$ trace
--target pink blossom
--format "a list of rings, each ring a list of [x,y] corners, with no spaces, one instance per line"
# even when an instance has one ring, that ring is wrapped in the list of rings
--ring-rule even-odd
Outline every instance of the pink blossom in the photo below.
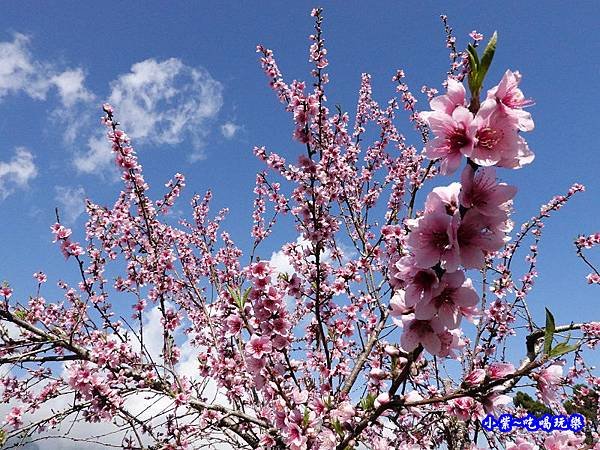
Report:
[[[23,424],[22,419],[22,409],[19,407],[13,407],[10,411],[6,418],[6,424],[13,427],[15,429],[17,429]]]
[[[488,368],[488,373],[491,379],[497,379],[502,378],[515,372],[515,368],[513,364],[504,362],[496,362],[491,364]]]
[[[486,252],[494,252],[498,250],[503,246],[507,239],[506,234],[508,230],[507,222],[495,217],[484,216],[474,209],[467,211],[462,220],[456,234],[456,239],[459,249],[460,261],[465,268],[474,268],[479,269],[483,267],[484,261],[484,256]]]
[[[544,445],[546,450],[568,450],[572,449],[575,450],[580,449],[585,439],[585,435],[576,436],[572,431],[553,431],[551,435],[547,437],[544,441]]]
[[[406,303],[405,291],[401,290],[397,290],[394,294],[390,300],[390,309],[391,307],[390,315],[393,317],[399,318],[403,315],[411,312],[413,308],[408,306]]]
[[[0,295],[4,296],[7,300],[8,299],[12,296],[13,292],[13,291],[9,286],[3,285],[4,286],[0,287]]]
[[[449,175],[455,172],[459,166],[463,155],[471,155],[474,143],[472,132],[473,114],[463,106],[459,106],[450,114],[435,111],[427,116],[427,121],[431,129],[434,134],[435,138],[427,143],[425,150],[425,155],[430,159],[441,159],[440,172],[445,175]]]
[[[507,70],[498,85],[490,89],[487,94],[487,99],[494,99],[500,106],[505,115],[510,116],[516,120],[518,127],[521,131],[531,131],[534,127],[534,123],[529,112],[524,111],[522,108],[532,105],[532,101],[525,98],[522,92],[518,87],[522,77],[518,71],[514,72]]]
[[[373,368],[369,373],[369,377],[375,380],[382,380],[386,378],[387,378],[387,374],[383,369],[379,368]]]
[[[41,272],[35,272],[33,275],[33,276],[39,283],[43,283],[47,281],[47,277],[44,273],[40,271]]]
[[[539,450],[539,446],[538,446],[534,443],[531,441],[521,437],[517,437],[515,442],[513,443],[507,443],[507,445],[506,449],[509,450]]]
[[[469,35],[475,42],[479,42],[479,41],[483,40],[484,35],[480,33],[475,30],[473,30]]]
[[[446,214],[432,213],[407,223],[412,228],[407,242],[414,254],[414,260],[417,267],[428,269],[440,263],[442,268],[452,272],[458,268],[460,258],[457,239],[457,231],[459,220],[457,216],[450,216]]]
[[[300,427],[296,423],[292,423],[288,425],[288,434],[289,442],[288,442],[290,450],[305,450],[307,447],[306,443],[308,439],[304,435]]]
[[[464,421],[469,419],[474,416],[474,412],[477,408],[476,403],[472,397],[461,397],[450,400],[448,403],[447,409],[448,413]]]
[[[496,166],[516,169],[532,162],[534,158],[534,154],[529,149],[524,139],[519,135],[514,118],[508,116],[497,106],[495,100],[483,102],[472,123],[471,134],[474,143],[470,148],[466,148],[464,153],[476,163],[482,166]]]
[[[493,391],[485,397],[482,401],[482,405],[485,412],[487,414],[497,415],[498,411],[496,409],[507,404],[513,400],[508,395],[502,394],[496,391]],[[483,417],[477,417],[480,419]]]
[[[272,346],[269,338],[265,336],[261,336],[254,334],[246,345],[245,348],[246,352],[251,356],[256,359],[260,359],[266,354],[270,353],[272,350]]]
[[[451,329],[457,328],[460,323],[462,317],[461,308],[471,307],[477,304],[479,299],[470,279],[466,279],[465,275],[463,271],[458,271],[454,272],[446,272],[442,277],[438,286],[432,291],[431,300],[417,303],[415,311],[415,318],[419,320],[428,320],[437,315],[440,322],[444,327]]]
[[[375,407],[377,408],[382,405],[389,403],[390,399],[389,393],[387,392],[383,392],[377,396],[374,403],[375,403]]]
[[[447,94],[436,96],[430,102],[430,106],[433,111],[421,112],[420,115],[425,121],[435,112],[441,112],[451,116],[457,107],[467,107],[466,96],[466,91],[462,83],[452,78],[447,78]]]
[[[460,202],[459,201],[459,195],[461,191],[461,183],[455,182],[447,186],[435,187],[428,195],[425,204],[425,213],[444,213],[452,216],[459,213]]]
[[[497,183],[495,171],[494,167],[482,167],[475,172],[471,165],[467,165],[463,171],[461,178],[462,185],[462,189],[459,196],[460,200],[460,204],[466,208],[475,208],[481,215],[496,217],[505,217],[509,208],[510,200],[515,196],[517,189],[504,183]]]
[[[331,412],[331,417],[338,420],[342,423],[348,422],[354,417],[355,413],[355,409],[349,401],[345,401],[340,403],[338,407]]]
[[[464,382],[469,386],[477,386],[482,383],[485,378],[487,372],[483,369],[474,369],[465,377]]]
[[[557,400],[557,391],[558,387],[561,382],[563,373],[563,368],[560,364],[554,363],[540,371],[534,378],[537,378],[537,383],[538,395],[545,404],[549,405]]]
[[[403,331],[401,337],[401,346],[406,351],[413,351],[420,343],[430,354],[437,355],[442,349],[441,345],[440,334],[445,330],[440,320],[436,317],[426,320],[419,320],[414,317],[414,313],[402,317],[403,327]]]
[[[53,242],[57,242],[57,240],[67,239],[72,233],[71,229],[65,227],[58,223],[55,223],[51,228],[53,234],[54,234],[55,238]]]
[[[395,265],[398,271],[395,275],[395,278],[402,280],[404,285],[404,304],[408,307],[412,307],[420,301],[426,301],[430,299],[432,290],[438,285],[438,279],[436,273],[431,269],[421,268],[414,266],[414,256],[407,256],[400,259]]]
[[[462,350],[465,347],[466,343],[461,334],[460,330],[456,329],[451,330],[446,330],[440,333],[439,336],[441,344],[441,348],[438,356],[445,358],[460,359]]]

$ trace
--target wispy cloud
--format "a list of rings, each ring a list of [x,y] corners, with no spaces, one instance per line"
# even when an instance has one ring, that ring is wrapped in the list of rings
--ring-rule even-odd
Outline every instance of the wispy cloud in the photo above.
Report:
[[[0,161],[0,199],[4,199],[11,194],[18,188],[23,189],[27,187],[30,180],[36,177],[38,172],[37,168],[35,164],[33,155],[29,150],[24,147],[20,147],[16,149],[14,157],[8,161]]]
[[[160,62],[154,59],[148,59],[133,65],[130,72],[119,77],[111,83],[111,92],[108,100],[116,107],[124,127],[132,138],[156,144],[177,144],[189,136],[197,150],[201,147],[203,139],[209,131],[207,125],[211,119],[216,117],[223,103],[221,83],[216,80],[203,68],[187,66],[178,59],[172,58]]]
[[[59,211],[64,222],[68,224],[74,223],[77,219],[85,210],[85,191],[83,187],[55,186],[55,199],[59,204]]]
[[[223,86],[202,67],[190,67],[175,57],[164,60],[149,59],[133,64],[129,72],[117,76],[108,86],[108,94],[105,98],[116,107],[119,120],[136,145],[174,145],[189,139],[192,149],[187,158],[192,162],[205,159],[204,145],[223,104]],[[87,143],[87,148],[75,150],[72,156],[72,163],[79,172],[104,176],[113,156],[92,111],[94,105],[102,96],[94,93],[87,88],[85,71],[80,67],[70,68],[60,67],[57,63],[34,57],[30,49],[32,39],[25,34],[15,33],[12,40],[0,42],[0,102],[5,96],[23,94],[35,100],[46,100],[50,92],[56,92],[57,103],[51,115],[52,119],[64,127],[64,138],[67,145],[82,141]],[[238,132],[239,126],[230,121],[221,126],[222,135],[229,139]]]
[[[36,100],[45,100],[48,93],[52,88],[56,89],[63,105],[71,108],[77,101],[88,101],[94,98],[93,94],[84,87],[85,76],[81,68],[62,70],[49,62],[35,59],[29,49],[30,37],[19,33],[15,33],[12,41],[0,42],[0,99],[8,95],[23,93]]]
[[[112,153],[111,148],[105,136],[99,135],[97,136],[92,136],[88,138],[87,151],[78,153],[74,157],[73,163],[78,171],[84,173],[101,175],[106,168],[109,167],[112,159]]]
[[[213,121],[217,116],[223,104],[222,84],[216,80],[202,67],[189,67],[176,57],[161,61],[149,59],[134,64],[128,73],[120,75],[110,83],[110,93],[107,100],[116,108],[117,117],[123,128],[134,141],[134,145],[146,144],[159,145],[175,145],[189,138],[193,147],[192,153],[188,156],[190,161],[194,162],[205,158],[203,147]],[[88,141],[88,150],[75,155],[74,165],[80,172],[101,174],[110,164],[112,157],[109,146],[101,136],[94,134]]]
[[[229,121],[221,125],[221,132],[223,136],[227,139],[231,139],[235,137],[236,133],[237,134],[241,127],[232,122]]]

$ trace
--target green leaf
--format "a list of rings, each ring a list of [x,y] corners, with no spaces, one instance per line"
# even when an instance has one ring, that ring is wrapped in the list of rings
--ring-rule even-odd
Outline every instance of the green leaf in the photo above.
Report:
[[[469,61],[471,69],[472,69],[476,72],[478,71],[480,62],[479,59],[476,48],[471,44],[468,44],[467,51],[469,55]]]
[[[14,313],[14,315],[18,318],[22,320],[25,320],[27,316],[27,312],[24,310],[16,310]]]
[[[375,401],[375,397],[376,398],[374,394],[369,393],[365,398],[361,399],[360,404],[363,410],[367,411],[373,409]]]
[[[236,305],[239,301],[239,293],[229,286],[227,286],[227,289],[230,294],[236,303]]]
[[[552,346],[553,337],[555,329],[555,321],[553,316],[551,312],[546,307],[546,320],[544,340],[544,354],[549,355],[551,350]]]
[[[495,53],[497,42],[498,35],[496,31],[494,33],[487,45],[481,58],[481,61],[478,68],[477,79],[479,86],[481,86],[487,73],[490,66]]]
[[[577,350],[579,347],[579,345],[568,345],[567,343],[563,342],[558,344],[550,351],[549,356],[552,357],[556,357]]]
[[[478,95],[479,88],[477,84],[478,77],[479,63],[479,59],[477,54],[477,50],[470,43],[467,48],[467,52],[469,57],[469,66],[468,82],[470,90],[473,96]]]
[[[248,287],[245,291],[243,295],[241,307],[243,309],[250,293],[252,289],[251,287]]]
[[[0,445],[3,445],[5,443],[7,436],[7,434],[5,430],[4,429],[0,429]]]
[[[344,434],[344,432],[341,424],[339,420],[337,419],[335,419],[332,423],[333,426],[338,435],[343,438]]]
[[[241,291],[235,290],[229,286],[227,286],[227,289],[233,299],[235,304],[236,304],[241,311],[244,307],[247,299],[250,292],[251,288],[248,288],[242,296]]]
[[[309,409],[305,407],[303,417],[303,423],[304,427],[307,427],[309,422],[310,414],[309,416],[310,412]]]

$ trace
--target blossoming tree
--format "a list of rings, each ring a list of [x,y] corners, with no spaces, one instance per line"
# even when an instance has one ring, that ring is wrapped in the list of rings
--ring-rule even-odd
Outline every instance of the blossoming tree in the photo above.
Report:
[[[431,110],[419,111],[401,70],[393,77],[399,96],[380,106],[372,97],[370,76],[363,73],[353,125],[349,113],[327,106],[328,62],[322,31],[322,11],[315,9],[315,32],[310,37],[311,82],[285,82],[270,49],[257,47],[268,82],[294,121],[293,137],[305,151],[290,161],[260,146],[253,151],[269,170],[256,175],[251,249],[242,252],[221,225],[227,211],[210,216],[211,193],[193,197],[191,218],[174,225],[167,217],[185,185],[185,176],[176,173],[162,199],[152,200],[138,158],[112,107],[105,103],[103,120],[124,188],[111,208],[88,201],[84,244],[57,219],[51,230],[65,258],[72,260],[79,282],[58,281],[64,297],[52,300],[42,297],[46,274],[34,273],[40,287],[29,299],[6,284],[0,289],[1,399],[10,406],[0,438],[9,447],[58,436],[68,439],[72,421],[111,422],[126,449],[258,448],[265,449],[368,449],[471,448],[547,449],[581,448],[586,435],[565,430],[543,433],[518,429],[506,434],[485,429],[480,422],[489,414],[510,413],[519,418],[528,412],[511,404],[511,395],[523,386],[533,385],[540,401],[559,414],[570,385],[584,381],[588,387],[576,390],[574,402],[600,387],[583,357],[584,345],[594,347],[600,337],[600,323],[557,323],[549,310],[543,318],[532,316],[526,302],[536,275],[537,248],[546,218],[584,188],[577,184],[541,207],[540,212],[514,233],[510,210],[518,188],[497,180],[503,172],[528,166],[535,158],[523,136],[534,129],[528,101],[518,86],[522,75],[508,69],[496,86],[484,88],[498,38],[494,35],[482,51],[482,35],[473,31],[467,50],[461,53],[443,16],[451,62],[442,93],[424,87]],[[285,214],[295,223],[295,237],[281,248],[291,269],[283,274],[261,256],[261,245]],[[153,307],[159,312],[162,334],[160,354],[152,353],[144,339],[148,316]],[[407,110],[423,145],[410,145],[394,124],[398,109]],[[576,239],[576,252],[591,269],[589,283],[600,283],[600,274],[582,251],[600,243],[600,234]],[[192,346],[197,355],[193,368],[180,364],[182,345]],[[525,252],[525,274],[514,273],[519,251]],[[512,362],[505,351],[508,345],[522,355]],[[432,188],[436,180],[446,184],[444,176],[456,176],[456,182]],[[88,442],[106,443],[106,437],[90,436]],[[563,337],[567,331],[578,334],[574,340]],[[133,313],[120,314],[128,304]]]

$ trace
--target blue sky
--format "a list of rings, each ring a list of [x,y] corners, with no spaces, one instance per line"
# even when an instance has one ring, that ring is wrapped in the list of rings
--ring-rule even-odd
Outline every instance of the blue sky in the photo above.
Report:
[[[253,145],[262,145],[289,158],[302,150],[290,140],[292,126],[260,71],[255,47],[259,42],[273,49],[287,80],[308,78],[307,35],[312,31],[311,2],[169,2],[122,2],[118,7],[106,3],[69,1],[62,4],[24,1],[3,3],[0,32],[0,280],[10,280],[20,298],[35,292],[31,272],[44,269],[52,280],[75,277],[75,266],[52,245],[49,227],[53,222],[56,205],[81,239],[84,216],[77,216],[78,199],[85,195],[100,203],[111,204],[121,187],[102,154],[99,104],[110,98],[128,102],[125,106],[114,101],[118,116],[129,128],[155,194],[175,172],[183,172],[189,181],[186,196],[213,188],[215,210],[228,205],[231,211],[225,226],[242,247],[248,248],[254,178],[261,166],[251,153]],[[367,8],[365,1],[321,2],[325,9],[325,33],[330,63],[329,100],[353,114],[361,72],[373,74],[375,98],[382,103],[395,93],[391,77],[399,67],[404,69],[415,94],[424,83],[439,88],[447,68],[447,55],[439,13],[447,14],[461,43],[474,28],[488,36],[498,29],[499,47],[487,80],[496,82],[507,68],[521,70],[525,94],[537,102],[531,110],[537,127],[526,137],[537,158],[532,165],[518,171],[501,171],[498,175],[518,186],[515,221],[519,223],[537,213],[540,205],[578,180],[588,188],[548,223],[539,256],[540,276],[529,304],[541,320],[544,306],[550,306],[559,322],[600,319],[598,290],[585,284],[586,267],[576,258],[571,238],[600,230],[599,140],[593,134],[599,129],[597,84],[600,74],[600,42],[597,35],[598,2],[500,2],[378,2]],[[264,250],[266,258],[292,236],[282,230]],[[138,88],[150,78],[155,91]],[[408,132],[409,141],[418,144],[418,134]],[[164,120],[178,114],[179,120],[175,125]],[[150,105],[138,109],[144,98]],[[187,213],[186,202],[178,207]]]

